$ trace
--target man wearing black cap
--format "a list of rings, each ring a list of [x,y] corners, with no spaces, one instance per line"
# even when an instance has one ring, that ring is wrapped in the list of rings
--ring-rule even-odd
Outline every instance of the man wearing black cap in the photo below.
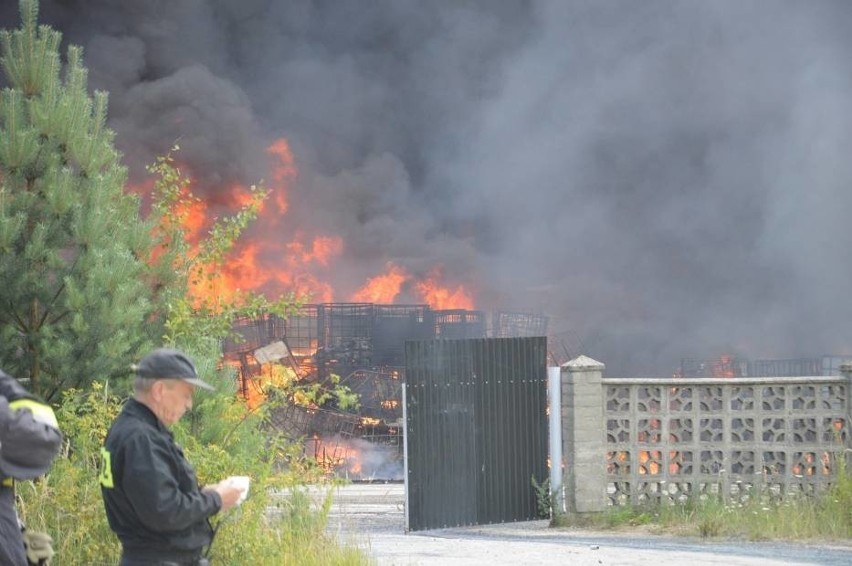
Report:
[[[207,563],[202,551],[212,543],[213,531],[208,520],[213,514],[230,510],[238,501],[243,491],[226,480],[200,489],[194,470],[187,461],[168,428],[177,422],[192,405],[192,395],[196,387],[212,390],[212,386],[201,380],[191,359],[179,350],[162,347],[145,356],[135,368],[134,396],[127,402],[109,430],[102,453],[100,481],[108,522],[122,544],[121,566],[182,565],[201,565]]]
[[[15,508],[14,480],[26,480],[33,479],[46,473],[53,460],[60,450],[62,438],[55,416],[51,408],[26,390],[17,380],[0,370],[0,564],[7,566],[26,566],[30,561],[35,564],[48,561],[53,554],[49,536],[39,533],[41,548],[34,548],[34,533],[28,533],[29,548],[25,546],[25,542]]]

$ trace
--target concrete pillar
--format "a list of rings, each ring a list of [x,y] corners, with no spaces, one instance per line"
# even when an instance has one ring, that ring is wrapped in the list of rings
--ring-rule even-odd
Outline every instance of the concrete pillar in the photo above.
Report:
[[[602,384],[602,375],[604,364],[585,356],[580,356],[561,366],[563,446],[563,456],[565,460],[565,505],[568,513],[586,513],[603,511],[607,508],[604,409],[604,394]]]
[[[840,374],[846,378],[846,420],[845,425],[847,437],[845,443],[847,448],[852,447],[852,363],[843,363],[840,367]],[[852,470],[852,462],[846,461],[847,471]]]

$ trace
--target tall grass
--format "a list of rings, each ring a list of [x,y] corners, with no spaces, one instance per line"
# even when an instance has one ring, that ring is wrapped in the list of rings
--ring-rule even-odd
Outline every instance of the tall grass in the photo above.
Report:
[[[823,493],[816,495],[788,493],[782,499],[756,486],[740,501],[723,501],[717,497],[709,497],[681,505],[659,508],[659,524],[672,530],[694,524],[695,533],[703,537],[730,536],[744,537],[750,540],[852,540],[852,475],[847,468],[843,453],[838,456],[837,477],[833,485]]]
[[[845,454],[841,452],[837,459],[837,477],[832,486],[824,492],[815,496],[791,493],[782,498],[759,487],[746,489],[739,501],[726,501],[717,496],[705,496],[670,505],[615,506],[602,513],[591,515],[556,515],[551,522],[554,527],[576,527],[610,529],[640,526],[657,533],[709,537],[734,537],[755,540],[852,541],[852,472],[847,465]]]
[[[318,479],[314,468],[300,460],[298,448],[276,439],[263,431],[261,415],[249,413],[238,399],[214,397],[204,399],[187,424],[176,428],[176,437],[196,470],[202,485],[215,482],[229,475],[249,475],[252,479],[250,495],[244,503],[223,516],[215,516],[212,523],[218,528],[211,554],[215,565],[358,565],[371,564],[372,560],[355,545],[336,540],[326,533],[327,513],[332,501],[329,494],[320,506],[311,504],[302,485]],[[17,486],[19,514],[29,529],[48,532],[53,538],[57,565],[113,565],[119,562],[120,545],[107,524],[98,480],[100,448],[110,423],[120,409],[121,401],[106,392],[102,385],[96,383],[89,392],[69,392],[56,414],[67,440],[67,449],[54,463],[48,475],[35,482],[19,482]]]

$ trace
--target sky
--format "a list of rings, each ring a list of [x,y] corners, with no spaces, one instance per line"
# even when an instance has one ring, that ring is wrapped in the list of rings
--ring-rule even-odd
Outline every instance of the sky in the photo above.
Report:
[[[254,240],[285,241],[334,233],[343,243],[333,261],[315,268],[341,301],[392,264],[419,278],[440,265],[444,284],[467,289],[479,310],[542,313],[549,317],[554,348],[599,359],[613,376],[670,375],[682,358],[738,357],[772,359],[852,354],[849,231],[852,120],[852,4],[844,1],[728,0],[565,1],[271,0],[43,0],[39,19],[63,32],[65,41],[83,46],[90,86],[110,92],[109,122],[133,179],[144,178],[144,166],[179,142],[179,158],[197,179],[194,190],[218,213],[228,211],[230,186],[270,178],[268,144],[286,138],[298,173],[287,179],[287,207],[279,222],[248,234]],[[16,1],[2,0],[0,28],[18,25]],[[396,302],[415,299],[410,283]]]

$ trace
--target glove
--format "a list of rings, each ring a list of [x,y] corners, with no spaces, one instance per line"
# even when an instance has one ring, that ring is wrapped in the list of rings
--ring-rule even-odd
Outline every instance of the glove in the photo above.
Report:
[[[54,553],[52,546],[52,539],[47,533],[24,530],[23,535],[27,558],[29,563],[34,566],[44,566],[49,565]]]

